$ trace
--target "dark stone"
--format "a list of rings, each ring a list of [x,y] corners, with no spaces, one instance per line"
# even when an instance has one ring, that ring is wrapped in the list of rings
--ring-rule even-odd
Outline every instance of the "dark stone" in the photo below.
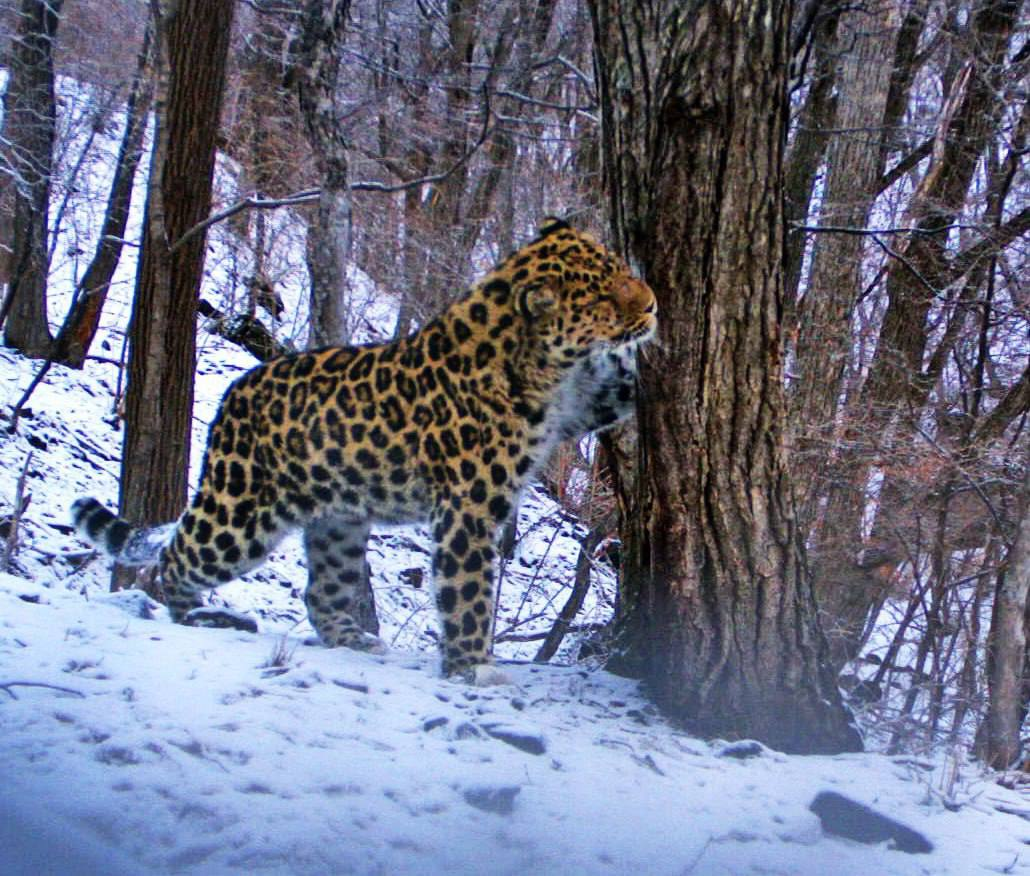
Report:
[[[466,802],[483,811],[499,814],[509,814],[513,811],[515,799],[522,789],[518,786],[499,786],[495,787],[477,787],[464,790],[463,795]]]
[[[445,725],[450,722],[446,716],[437,716],[435,717],[425,719],[422,723],[422,729],[424,732],[428,732]]]
[[[718,756],[723,757],[729,757],[742,760],[747,759],[761,755],[765,749],[760,742],[752,740],[743,740],[726,745],[718,752]]]
[[[482,727],[489,735],[525,752],[535,755],[540,755],[546,752],[546,743],[541,735],[504,724],[487,724]]]
[[[855,801],[834,792],[820,792],[808,809],[818,816],[824,832],[869,844],[891,840],[891,847],[907,853],[930,853],[934,847],[922,834]]]

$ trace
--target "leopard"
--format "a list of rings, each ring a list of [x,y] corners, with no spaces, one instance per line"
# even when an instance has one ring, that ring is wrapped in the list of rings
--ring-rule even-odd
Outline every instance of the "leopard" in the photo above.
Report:
[[[329,347],[280,357],[254,367],[230,384],[211,424],[197,492],[177,521],[157,527],[134,527],[92,498],[78,499],[72,507],[73,524],[82,536],[125,565],[155,565],[171,619],[180,624],[257,630],[253,619],[205,603],[205,594],[259,566],[287,533],[301,527],[309,574],[303,599],[312,628],[323,645],[382,652],[384,643],[359,625],[353,613],[366,570],[366,547],[373,524],[427,523],[432,537],[432,577],[441,630],[442,673],[477,683],[504,683],[504,674],[494,668],[492,650],[498,533],[514,510],[520,494],[559,442],[623,420],[636,404],[635,354],[657,331],[657,304],[653,291],[622,258],[563,219],[547,217],[534,239],[507,257],[437,317],[409,336],[386,343]]]

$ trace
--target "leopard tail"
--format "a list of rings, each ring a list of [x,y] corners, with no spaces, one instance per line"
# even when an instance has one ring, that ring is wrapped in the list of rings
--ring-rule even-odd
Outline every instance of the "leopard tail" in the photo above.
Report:
[[[170,541],[177,524],[173,523],[154,527],[134,527],[110,511],[94,498],[82,498],[75,501],[71,508],[72,521],[80,536],[123,565],[136,566],[155,565],[158,561],[162,550]]]

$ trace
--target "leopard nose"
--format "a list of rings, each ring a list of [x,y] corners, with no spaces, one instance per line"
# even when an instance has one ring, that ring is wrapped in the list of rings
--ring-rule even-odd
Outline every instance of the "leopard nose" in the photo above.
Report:
[[[645,282],[637,278],[627,277],[617,290],[616,295],[621,305],[628,310],[640,313],[646,313],[653,316],[658,312],[653,292]]]

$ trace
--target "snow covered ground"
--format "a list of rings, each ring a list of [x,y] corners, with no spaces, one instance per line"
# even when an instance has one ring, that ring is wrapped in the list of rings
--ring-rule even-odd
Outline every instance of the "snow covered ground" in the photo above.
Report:
[[[438,678],[431,656],[396,651],[383,658],[304,645],[300,636],[185,628],[170,624],[164,611],[137,592],[93,596],[4,574],[0,581],[0,873],[182,873],[526,874],[965,874],[1030,872],[1030,824],[997,808],[1026,809],[1029,803],[969,767],[868,754],[804,758],[764,750],[745,760],[721,754],[723,743],[698,741],[665,725],[630,681],[572,667],[511,665],[517,686],[476,689]],[[912,854],[828,836],[808,808],[818,791],[839,791],[919,830],[936,846],[931,854]]]

